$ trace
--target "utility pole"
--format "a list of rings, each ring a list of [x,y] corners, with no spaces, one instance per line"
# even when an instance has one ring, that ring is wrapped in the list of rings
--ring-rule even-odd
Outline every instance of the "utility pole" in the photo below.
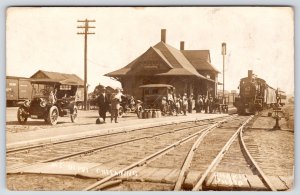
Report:
[[[225,101],[225,95],[224,91],[225,83],[225,72],[224,74],[225,70],[224,72],[225,62],[226,48],[226,44],[224,41],[222,44],[222,48],[223,62],[223,104],[227,103]]]
[[[84,110],[87,110],[87,35],[92,34],[96,34],[93,32],[89,32],[90,27],[91,28],[95,28],[95,26],[89,26],[89,22],[97,22],[94,20],[90,20],[87,19],[83,20],[76,20],[81,24],[85,24],[82,26],[77,26],[77,28],[85,30],[82,32],[77,32],[78,35],[84,35]]]

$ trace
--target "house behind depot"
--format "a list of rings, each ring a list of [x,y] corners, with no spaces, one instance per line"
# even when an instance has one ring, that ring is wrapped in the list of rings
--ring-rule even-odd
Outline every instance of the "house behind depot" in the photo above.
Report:
[[[218,75],[219,71],[212,66],[211,62],[209,50],[185,50],[184,46],[184,42],[180,42],[180,50],[177,49],[171,46],[166,43],[166,29],[161,29],[161,41],[155,45],[150,47],[147,51],[126,66],[118,70],[106,74],[105,76],[113,77],[114,78],[121,82],[124,93],[130,94],[138,98],[142,98],[142,91],[139,86],[147,84],[168,84],[174,86],[176,89],[176,93],[181,95],[184,93],[198,95],[198,94],[205,95],[209,95],[215,97],[217,94]]]
[[[31,80],[36,82],[38,81],[42,83],[43,84],[38,84],[36,83],[32,84],[33,89],[33,93],[37,93],[43,90],[47,87],[47,83],[50,84],[57,83],[62,91],[67,90],[77,90],[78,100],[76,101],[81,102],[82,102],[84,97],[84,91],[83,86],[84,88],[84,82],[80,77],[75,74],[69,74],[65,73],[53,72],[41,70],[39,70],[30,77]]]

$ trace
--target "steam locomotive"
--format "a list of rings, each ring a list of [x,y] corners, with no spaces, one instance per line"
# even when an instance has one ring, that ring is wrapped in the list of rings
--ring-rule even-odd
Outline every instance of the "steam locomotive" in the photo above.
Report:
[[[248,77],[242,78],[240,81],[239,89],[240,89],[239,97],[236,97],[233,105],[237,108],[237,112],[241,115],[254,114],[258,111],[275,106],[276,104],[280,102],[280,94],[278,88],[277,90],[269,86],[266,82],[266,81],[254,75],[252,70],[248,70]]]

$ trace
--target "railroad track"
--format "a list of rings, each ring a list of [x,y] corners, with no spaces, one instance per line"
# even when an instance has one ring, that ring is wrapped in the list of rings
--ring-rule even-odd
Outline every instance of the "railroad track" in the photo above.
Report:
[[[91,154],[100,151],[107,150],[114,147],[124,145],[131,143],[168,135],[178,132],[188,131],[189,129],[208,125],[218,120],[221,120],[222,118],[218,119],[210,119],[199,121],[188,122],[177,124],[172,124],[159,126],[155,126],[150,128],[142,128],[135,130],[127,132],[115,133],[107,135],[103,135],[91,137],[87,137],[72,139],[56,142],[50,145],[49,144],[41,145],[41,144],[33,146],[25,147],[7,151],[7,157],[6,157],[8,169],[9,171],[17,169],[38,163],[42,163],[53,162],[65,159],[69,159],[72,157],[77,157],[83,155]]]
[[[121,175],[125,172],[137,167],[141,167],[145,164],[149,167],[153,166],[156,167],[160,163],[154,162],[156,161],[165,162],[163,164],[165,169],[166,161],[167,162],[171,162],[165,159],[166,153],[174,152],[175,147],[182,147],[185,151],[188,146],[191,149],[184,155],[182,155],[181,159],[177,159],[177,168],[181,168],[177,178],[173,190],[183,190],[183,183],[186,178],[188,172],[190,168],[196,168],[191,164],[196,163],[192,161],[195,161],[194,157],[197,152],[198,147],[201,146],[201,142],[205,139],[207,135],[212,134],[210,139],[213,139],[218,133],[220,137],[220,132],[213,132],[219,127],[219,129],[224,131],[224,127],[219,126],[227,120],[225,120],[198,132],[170,145],[157,152],[150,155],[134,163],[133,163],[122,169],[117,171],[117,174],[108,176],[93,184],[83,189],[84,190],[92,190],[94,189],[99,190],[106,189],[110,189],[110,186],[122,185],[123,181],[119,179],[111,180]],[[265,185],[269,190],[276,191],[276,189],[252,157],[247,149],[243,140],[243,130],[246,125],[253,119],[253,115],[246,120],[232,133],[232,132],[225,136],[227,141],[224,146],[220,149],[218,154],[213,159],[209,164],[206,163],[207,167],[205,169],[201,170],[202,172],[201,176],[193,187],[192,191],[202,190],[203,183],[207,178],[210,172],[216,169],[222,160],[228,150],[232,147],[233,143],[241,143],[240,147],[241,147],[243,153],[246,160],[252,167],[251,172],[254,174],[258,174],[260,178]],[[232,124],[230,124],[230,128],[233,129]],[[176,167],[173,163],[172,168]],[[114,186],[111,190],[115,190]],[[183,145],[188,145],[184,148]],[[177,148],[176,151],[181,150]],[[199,150],[198,154],[202,152]]]
[[[205,170],[204,172],[196,184],[191,191],[195,191],[202,190],[202,187],[205,180],[208,176],[209,173],[215,170],[222,160],[226,153],[232,145],[237,138],[238,136],[242,146],[241,148],[246,155],[245,157],[247,162],[251,163],[256,172],[259,173],[260,178],[269,190],[276,191],[276,189],[273,185],[268,178],[260,168],[253,158],[250,154],[243,140],[243,129],[252,118],[251,116],[247,121],[242,124],[237,130],[230,138],[223,147],[218,154],[209,165]],[[234,160],[232,163],[234,164]]]
[[[125,130],[125,131],[109,133],[110,134],[93,135],[85,136],[77,138],[66,139],[62,140],[54,141],[50,143],[35,144],[26,146],[9,149],[6,150],[6,154],[8,154],[20,152],[24,151],[28,152],[30,150],[38,148],[42,148],[55,145],[64,144],[71,142],[85,141],[89,141],[89,139],[93,139],[101,137],[105,137],[118,135],[129,132]],[[172,128],[172,126],[176,126],[177,124],[176,122],[175,124],[171,124],[157,125],[150,127],[140,128],[132,130],[130,131],[132,132],[152,129],[156,127],[167,127]],[[205,122],[210,120],[212,119],[204,119],[206,120],[198,121],[190,121],[180,123],[183,124],[185,123],[188,124],[196,122]]]
[[[114,185],[119,183],[119,180],[115,181],[109,181],[112,179],[120,175],[121,175],[125,172],[130,170],[136,167],[138,167],[155,160],[159,158],[169,152],[173,150],[178,146],[183,144],[193,139],[204,132],[206,132],[212,129],[213,129],[222,123],[226,122],[229,119],[225,119],[212,125],[204,129],[199,130],[194,133],[179,140],[165,147],[160,150],[153,153],[131,164],[117,171],[117,174],[115,174],[108,176],[93,184],[83,189],[84,191],[91,190],[97,187],[97,190],[101,190],[102,188],[106,188],[107,186]]]
[[[85,186],[82,190],[149,190],[147,185],[157,185],[150,189],[176,190],[212,190],[205,185],[212,177],[213,171],[234,172],[256,175],[260,178],[266,189],[275,191],[276,189],[268,178],[260,168],[248,150],[243,139],[243,131],[245,127],[253,122],[253,116],[249,117],[242,117],[232,116],[221,120],[198,124],[194,124],[188,127],[180,127],[171,131],[159,132],[146,136],[126,140],[122,142],[118,142],[102,147],[102,146],[77,153],[65,155],[42,161],[42,163],[56,161],[63,162],[72,159],[79,163],[96,162],[114,169],[114,172],[105,176],[93,175],[81,175],[87,180],[96,179],[100,181]],[[163,180],[155,181],[146,177],[155,174],[155,170],[157,173],[166,171],[169,173]],[[186,182],[190,173],[196,172],[201,173],[194,184],[187,187]],[[134,171],[136,176],[124,176],[126,172]],[[140,185],[147,183],[145,189],[141,188]],[[236,190],[243,189],[241,186],[237,186]],[[132,152],[122,154],[123,151]],[[175,175],[173,179],[168,175]],[[156,188],[161,185],[165,188]],[[148,169],[152,171],[150,175]],[[77,186],[77,190],[81,188]]]

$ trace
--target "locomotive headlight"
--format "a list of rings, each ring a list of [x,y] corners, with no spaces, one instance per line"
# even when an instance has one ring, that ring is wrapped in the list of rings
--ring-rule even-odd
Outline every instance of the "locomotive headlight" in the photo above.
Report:
[[[47,104],[45,100],[46,99],[42,99],[41,97],[40,106],[42,107],[46,107],[46,103]]]
[[[25,100],[24,103],[25,108],[26,107],[30,107],[30,100]]]

